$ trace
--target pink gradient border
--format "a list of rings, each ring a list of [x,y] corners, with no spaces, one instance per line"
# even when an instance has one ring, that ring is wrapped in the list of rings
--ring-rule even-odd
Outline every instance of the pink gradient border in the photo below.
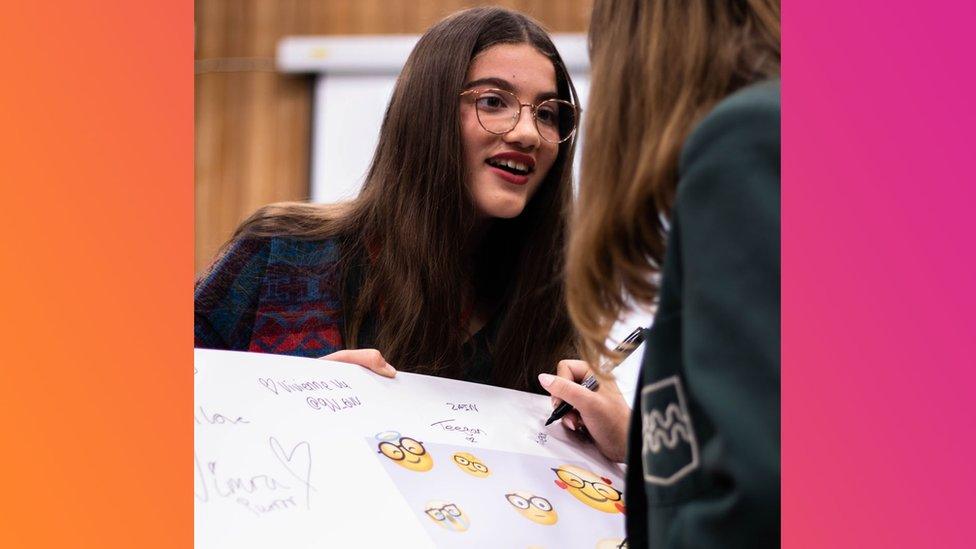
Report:
[[[972,460],[976,427],[971,403],[976,399],[976,220],[973,170],[976,86],[974,68],[976,1],[836,1],[787,1],[783,8],[783,304],[783,547],[970,547],[976,478]]]

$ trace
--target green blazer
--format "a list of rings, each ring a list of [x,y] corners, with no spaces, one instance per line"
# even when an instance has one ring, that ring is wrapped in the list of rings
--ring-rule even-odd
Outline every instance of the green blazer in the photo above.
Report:
[[[660,301],[642,364],[629,437],[626,497],[629,547],[679,547],[754,548],[780,545],[780,86],[778,80],[754,84],[722,100],[693,131],[683,147],[679,164],[679,182],[663,268]]]

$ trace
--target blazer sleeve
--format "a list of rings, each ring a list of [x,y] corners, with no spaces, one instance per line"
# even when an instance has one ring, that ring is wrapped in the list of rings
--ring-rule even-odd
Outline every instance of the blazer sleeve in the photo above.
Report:
[[[715,431],[702,448],[703,465],[717,481],[709,492],[678,508],[669,537],[678,546],[715,547],[747,547],[778,546],[780,495],[780,110],[778,85],[769,85],[754,93],[742,94],[722,103],[696,129],[685,143],[680,162],[680,178],[673,219],[680,232],[682,331],[681,349],[689,393]]]
[[[219,257],[211,269],[196,284],[194,294],[194,346],[200,348],[247,351],[250,341],[256,310],[268,265],[271,245],[268,240],[246,239],[233,242],[223,256]]]

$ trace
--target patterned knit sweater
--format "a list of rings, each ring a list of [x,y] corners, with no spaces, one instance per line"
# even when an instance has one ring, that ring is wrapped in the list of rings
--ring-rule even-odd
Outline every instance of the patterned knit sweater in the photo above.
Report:
[[[196,287],[194,299],[195,319],[195,347],[318,357],[343,349],[340,280],[338,269],[339,247],[334,239],[313,241],[276,237],[264,239],[246,239],[235,242]]]
[[[345,319],[342,307],[342,292],[358,292],[362,274],[356,271],[349,277],[351,282],[342,282],[339,266],[340,249],[337,239],[305,240],[286,237],[261,238],[236,241],[197,285],[195,291],[195,347],[202,348],[270,353],[317,358],[345,348],[342,335]],[[465,362],[460,379],[481,383],[491,383],[493,341],[497,334],[498,322],[497,316],[464,344]],[[374,339],[376,319],[368,314],[356,335],[361,347],[371,347]],[[410,365],[397,364],[396,368],[410,371]]]

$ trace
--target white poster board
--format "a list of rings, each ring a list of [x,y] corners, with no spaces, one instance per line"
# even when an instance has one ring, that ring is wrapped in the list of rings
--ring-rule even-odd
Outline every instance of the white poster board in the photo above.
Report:
[[[543,426],[551,410],[550,398],[501,388],[401,372],[393,379],[383,378],[355,365],[267,354],[195,350],[194,510],[196,547],[352,547],[369,546],[426,547],[514,546],[577,547],[616,546],[624,536],[622,467],[605,460],[591,443],[558,425]]]

